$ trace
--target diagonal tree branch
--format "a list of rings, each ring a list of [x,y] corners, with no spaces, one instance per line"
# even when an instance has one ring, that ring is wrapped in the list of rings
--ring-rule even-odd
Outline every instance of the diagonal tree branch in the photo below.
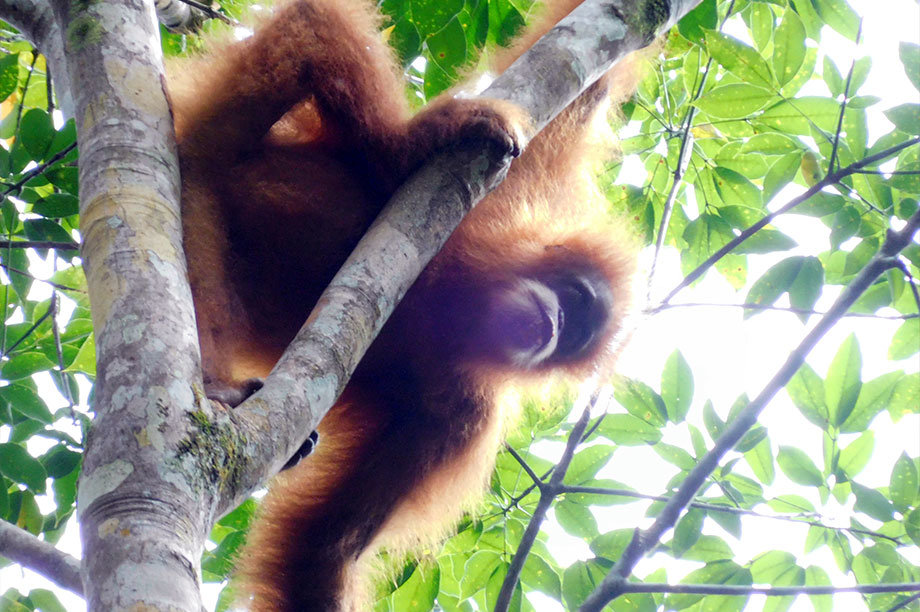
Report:
[[[32,534],[6,521],[0,520],[0,555],[42,574],[56,584],[81,596],[83,589],[80,574],[80,561],[58,549],[53,545],[38,538]]]

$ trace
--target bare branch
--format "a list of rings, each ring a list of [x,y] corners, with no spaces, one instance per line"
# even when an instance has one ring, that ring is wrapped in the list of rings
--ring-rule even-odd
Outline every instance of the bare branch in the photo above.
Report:
[[[0,520],[0,555],[8,558],[39,573],[59,586],[82,596],[83,588],[80,573],[80,560],[61,551],[51,544],[40,539],[28,532],[6,521]]]

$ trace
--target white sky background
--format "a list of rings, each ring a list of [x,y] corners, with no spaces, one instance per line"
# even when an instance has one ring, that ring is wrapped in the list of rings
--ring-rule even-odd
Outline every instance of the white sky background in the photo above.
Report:
[[[741,392],[754,398],[809,329],[790,313],[764,312],[742,323],[741,308],[681,308],[667,311],[643,323],[620,361],[619,373],[642,380],[658,390],[665,359],[678,347],[693,370],[695,390],[690,419],[698,427],[702,404],[709,398],[722,418]],[[850,5],[863,17],[863,42],[858,48],[825,26],[820,49],[831,57],[844,75],[852,57],[872,56],[872,71],[859,93],[881,96],[882,102],[870,110],[870,142],[891,128],[876,108],[888,108],[904,102],[920,102],[920,97],[905,77],[898,55],[898,41],[920,42],[920,8],[915,0],[849,0]],[[890,364],[887,357],[888,342],[900,322],[858,318],[844,318],[809,355],[808,362],[822,377],[844,338],[856,332],[862,355],[864,381],[900,367],[915,372],[920,364],[916,358]],[[794,554],[803,566],[814,564],[825,567],[836,585],[852,584],[852,579],[839,573],[827,548],[802,558],[806,528],[782,522],[745,518],[741,543],[707,519],[704,532],[723,537],[738,554],[737,562],[743,563],[761,552],[780,548]],[[870,465],[859,474],[859,483],[874,487],[887,485],[894,460],[903,450],[912,456],[920,455],[920,419],[914,414],[893,425],[884,412],[871,424],[877,438]],[[644,493],[660,494],[676,471],[646,447],[619,447],[603,477],[618,479]],[[774,445],[791,444],[807,451],[821,467],[821,432],[802,417],[783,391],[767,407],[761,417]],[[773,224],[803,246],[801,253],[814,253],[827,248],[829,231],[816,219],[788,214]],[[31,588],[49,588],[55,591],[68,611],[81,612],[86,609],[82,599],[55,587],[36,573],[10,566],[0,570],[0,593],[14,586],[27,593]],[[737,293],[717,274],[709,273],[701,283],[680,293],[674,302],[740,303],[749,287]],[[643,502],[595,509],[602,532],[631,525],[648,526]],[[592,556],[585,543],[556,529],[551,530],[550,547],[562,565]],[[682,279],[677,252],[667,248],[657,266],[655,294],[659,299]],[[636,573],[641,576],[666,566],[669,581],[674,582],[701,564],[675,561],[662,555],[643,560]],[[778,469],[776,483],[766,491],[767,496],[794,491],[819,505],[814,489],[789,483]],[[749,286],[770,266],[794,252],[749,258]],[[60,547],[79,557],[80,547],[75,521],[71,521]],[[854,609],[862,605],[857,595],[836,595],[834,609]],[[683,428],[670,428],[664,441],[690,447]],[[531,600],[541,612],[561,610],[560,605],[539,595]],[[842,508],[827,518],[831,524],[847,525],[850,508]],[[205,584],[205,605],[212,609],[219,589]],[[51,388],[46,396],[51,410],[66,404]],[[807,598],[799,597],[791,609],[796,612],[813,610]],[[828,94],[822,82],[814,80],[803,93]],[[837,295],[825,292],[815,309],[825,310]],[[41,278],[50,275],[49,264],[32,266]],[[774,199],[779,204],[798,194],[791,189]],[[31,298],[44,299],[42,287],[37,282]],[[51,500],[38,500],[43,511],[49,511]],[[856,438],[855,434],[843,437],[843,446]],[[0,427],[0,438],[6,438],[6,431]],[[758,610],[760,606],[749,604],[748,610]],[[38,454],[46,449],[29,447]],[[913,559],[920,565],[920,552]]]

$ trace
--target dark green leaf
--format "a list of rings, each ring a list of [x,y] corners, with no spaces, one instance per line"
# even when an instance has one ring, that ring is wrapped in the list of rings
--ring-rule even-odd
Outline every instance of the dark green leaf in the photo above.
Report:
[[[36,493],[43,493],[45,489],[45,483],[47,475],[41,463],[29,454],[22,445],[10,443],[0,443],[0,473],[15,482],[24,484]]]
[[[12,384],[0,389],[0,399],[16,412],[31,419],[47,424],[51,424],[55,420],[50,411],[35,389],[28,385]]]
[[[32,211],[46,217],[59,218],[78,214],[79,210],[78,206],[79,202],[77,196],[67,193],[53,193],[43,198],[33,206]]]
[[[0,369],[0,373],[5,380],[18,380],[29,376],[34,373],[51,369],[54,365],[43,353],[35,352],[16,353]]]
[[[33,108],[23,114],[20,125],[20,139],[24,147],[35,161],[43,159],[50,146],[55,134],[52,119],[44,110]]]
[[[704,0],[678,22],[678,32],[689,40],[697,43],[701,43],[705,36],[704,29],[715,30],[718,25],[718,14],[715,0]]]

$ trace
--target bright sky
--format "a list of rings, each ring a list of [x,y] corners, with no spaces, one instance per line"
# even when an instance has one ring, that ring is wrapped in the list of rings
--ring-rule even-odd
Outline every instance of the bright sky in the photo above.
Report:
[[[740,309],[718,308],[672,309],[653,318],[640,328],[620,362],[620,372],[658,388],[664,361],[678,347],[693,369],[695,387],[692,417],[699,414],[703,401],[710,399],[723,417],[741,392],[755,396],[807,331],[793,314],[766,312],[742,323]],[[862,92],[882,97],[882,109],[904,102],[920,102],[920,97],[904,76],[896,47],[900,40],[920,42],[920,7],[912,0],[849,0],[852,7],[864,17],[863,42],[858,49],[828,28],[823,30],[821,47],[844,72],[853,56],[872,55],[874,64]],[[890,364],[887,359],[887,346],[898,322],[847,318],[831,331],[807,359],[822,377],[842,341],[851,333],[857,333],[862,353],[864,381],[899,367],[916,372],[918,361]],[[871,486],[887,485],[894,458],[905,450],[912,456],[920,455],[920,419],[915,415],[893,425],[883,413],[872,425],[877,434],[872,463],[858,476],[861,483]],[[746,518],[742,544],[707,521],[706,532],[724,537],[739,554],[741,563],[760,552],[777,548],[788,550],[801,559],[805,528],[776,521],[749,522]],[[622,481],[652,495],[662,492],[674,472],[647,448],[618,448],[606,477]],[[821,433],[802,418],[783,392],[766,409],[761,418],[774,444],[790,443],[805,449],[821,464]],[[11,567],[0,570],[0,593],[13,586],[25,592],[32,588],[53,588],[68,611],[83,612],[83,600],[55,587],[33,572]],[[791,215],[776,222],[777,227],[807,247],[802,252],[813,253],[826,248],[828,231],[818,220]],[[675,302],[739,303],[747,290],[736,294],[719,276],[711,274],[697,286],[682,292]],[[596,509],[602,531],[632,525],[647,526],[644,503]],[[562,565],[591,556],[586,545],[554,528],[550,545]],[[681,280],[676,252],[666,249],[658,266],[656,292],[660,297]],[[671,582],[698,566],[659,556],[644,560],[637,569],[640,576],[665,565]],[[773,258],[753,258],[748,277],[753,282],[772,264],[790,254],[782,253]],[[773,493],[794,491],[816,501],[812,490],[789,483],[779,471]],[[59,546],[79,557],[80,544],[73,520]],[[804,564],[819,564],[830,572],[836,567],[826,550],[805,557]],[[834,609],[854,609],[860,604],[856,595],[839,595]],[[558,604],[540,596],[533,600],[540,611],[562,610]],[[681,431],[668,431],[666,441],[688,446]],[[883,117],[870,128],[876,136],[890,129]],[[848,508],[840,508],[829,520],[848,523]],[[206,605],[213,608],[217,589],[205,585]],[[811,611],[809,600],[799,597],[791,610]],[[49,390],[48,403],[52,409],[65,404]],[[825,309],[836,296],[824,295],[816,308]],[[851,584],[850,578],[832,573],[834,584]],[[50,266],[36,264],[33,269],[46,278]],[[42,289],[37,283],[32,298],[43,300]],[[797,194],[790,192],[776,198],[780,203]],[[826,94],[820,81],[811,93]],[[41,504],[47,512],[49,502]]]

